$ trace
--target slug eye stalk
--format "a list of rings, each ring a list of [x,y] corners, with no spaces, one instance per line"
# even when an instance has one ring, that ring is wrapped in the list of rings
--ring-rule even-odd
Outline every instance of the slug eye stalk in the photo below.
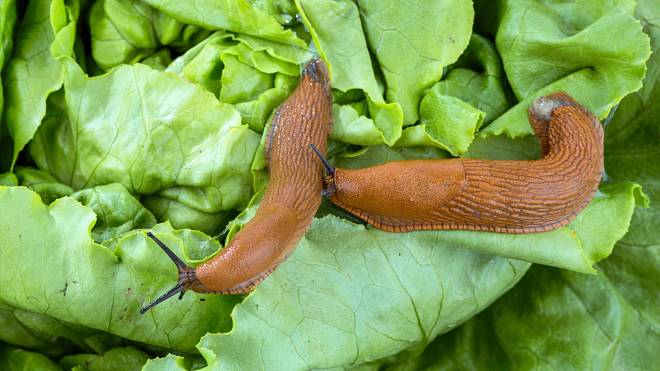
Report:
[[[309,144],[310,148],[314,151],[322,163],[325,169],[325,176],[323,177],[324,183],[324,188],[322,192],[323,197],[327,197],[336,193],[336,188],[334,176],[335,176],[335,169],[331,166],[329,162],[323,155],[317,147],[313,144]]]
[[[195,274],[195,269],[186,265],[172,250],[154,235],[148,231],[147,236],[151,238],[167,255],[173,262],[176,266],[179,274],[178,283],[171,289],[146,306],[140,309],[140,313],[143,314],[150,309],[173,296],[179,293],[179,301],[183,298],[184,293],[188,290],[201,285]]]

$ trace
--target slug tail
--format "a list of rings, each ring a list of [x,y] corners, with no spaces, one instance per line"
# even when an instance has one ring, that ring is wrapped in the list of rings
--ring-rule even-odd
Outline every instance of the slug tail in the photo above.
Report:
[[[549,150],[548,137],[548,133],[550,122],[552,118],[552,114],[555,109],[560,107],[567,106],[581,107],[574,99],[567,94],[562,92],[558,92],[547,96],[541,96],[534,100],[528,111],[528,118],[531,126],[539,140],[541,145],[542,156],[546,156]]]
[[[324,184],[324,188],[322,192],[323,197],[331,196],[336,193],[335,174],[335,168],[331,166],[329,162],[316,146],[313,144],[309,144],[310,147],[318,157],[322,163],[325,169],[325,174],[323,178]]]
[[[195,273],[195,269],[186,265],[172,250],[154,235],[148,231],[147,236],[151,238],[167,255],[173,262],[176,266],[179,274],[177,285],[176,285],[165,293],[149,304],[140,309],[140,313],[143,314],[150,309],[177,294],[179,294],[179,300],[181,300],[185,292],[190,289],[195,289],[202,286]]]

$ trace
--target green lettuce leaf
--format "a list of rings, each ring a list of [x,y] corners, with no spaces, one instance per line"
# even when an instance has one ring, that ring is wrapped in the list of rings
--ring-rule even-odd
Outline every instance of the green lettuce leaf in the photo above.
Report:
[[[31,189],[40,195],[43,202],[49,204],[59,198],[70,195],[74,192],[70,187],[59,182],[51,175],[47,172],[36,169],[25,167],[16,167],[15,172],[19,185],[25,186]]]
[[[69,370],[77,366],[84,367],[85,370],[94,371],[100,371],[123,370],[125,371],[140,370],[150,357],[148,354],[134,347],[121,347],[114,348],[106,352],[102,355],[90,354],[81,354],[66,356],[59,360],[59,365],[65,369]]]
[[[501,61],[494,44],[486,38],[477,34],[472,34],[469,44],[456,63],[451,66],[449,71],[445,77],[432,88],[437,86],[441,94],[457,97],[484,112],[485,116],[483,123],[487,124],[504,113],[512,104]]]
[[[628,234],[618,242],[613,254],[598,265],[599,275],[587,276],[545,267],[533,267],[516,287],[484,312],[454,331],[439,338],[417,359],[402,359],[392,370],[444,369],[489,369],[496,364],[501,369],[564,368],[587,369],[647,369],[656,357],[660,345],[660,316],[656,282],[660,279],[660,183],[658,179],[660,159],[660,129],[656,121],[660,111],[660,7],[655,1],[640,1],[636,12],[652,42],[653,53],[648,62],[648,70],[642,89],[624,98],[606,129],[605,163],[609,180],[633,179],[642,185],[651,198],[650,209],[636,209]]]
[[[350,106],[334,107],[335,117],[331,138],[341,140],[351,144],[370,145],[384,143],[391,145],[400,137],[403,120],[401,108],[398,103],[386,103],[372,65],[358,8],[354,2],[347,0],[329,2],[320,0],[296,0],[297,5],[303,20],[312,35],[316,49],[327,62],[331,77],[332,88],[344,92],[359,90],[366,96],[370,117],[365,117],[352,112]],[[345,118],[346,114],[355,118]]]
[[[13,46],[13,34],[16,21],[16,0],[3,1],[0,5],[0,72],[3,72],[6,64],[12,52]],[[0,171],[9,168],[12,157],[12,148],[13,144],[11,140],[8,136],[8,132],[2,119],[4,104],[3,81],[0,80]]]
[[[660,126],[657,121],[660,116],[660,5],[653,1],[640,1],[637,13],[652,41],[653,53],[647,64],[648,68],[643,87],[638,91],[626,97],[619,106],[611,121],[606,127],[605,154],[605,168],[608,178],[614,181],[633,179],[643,185],[651,200],[651,209],[641,209],[636,212],[633,225],[625,240],[632,244],[644,246],[653,241],[660,244],[660,139]]]
[[[23,187],[0,187],[0,204],[2,208],[17,211],[9,215],[3,212],[0,216],[0,229],[5,231],[8,226],[13,226],[10,233],[3,233],[0,239],[0,258],[6,265],[0,274],[0,299],[10,306],[50,317],[57,320],[120,336],[124,338],[174,351],[191,351],[202,335],[228,329],[230,325],[229,312],[237,300],[234,296],[205,295],[203,303],[197,294],[187,295],[173,306],[162,306],[146,315],[139,315],[140,308],[165,290],[173,273],[171,263],[141,231],[136,230],[113,239],[108,247],[94,243],[90,232],[97,217],[92,210],[67,197],[55,201],[48,207],[41,202],[38,195]],[[153,229],[155,233],[175,249],[180,256],[191,264],[215,252],[219,245],[198,231],[174,231],[165,224]],[[184,246],[189,249],[182,253],[179,246]],[[13,220],[22,220],[17,225]]]
[[[436,336],[449,330],[485,307],[480,304],[472,306],[456,302],[465,300],[465,286],[479,285],[482,279],[494,282],[489,288],[471,287],[473,295],[469,300],[481,300],[485,297],[498,297],[511,283],[495,283],[494,273],[501,281],[507,277],[513,280],[525,263],[481,254],[482,251],[504,255],[523,255],[530,260],[543,260],[547,264],[576,264],[580,270],[592,272],[591,264],[609,254],[614,243],[626,231],[639,186],[627,183],[603,188],[604,193],[570,227],[553,234],[535,234],[519,236],[483,233],[478,236],[465,232],[424,232],[393,234],[358,225],[330,216],[316,220],[291,257],[251,295],[233,310],[234,327],[230,333],[204,336],[198,347],[211,368],[271,368],[283,364],[296,368],[321,368],[355,366],[409,349],[422,348]],[[233,222],[227,240],[254,214],[254,204]],[[146,370],[155,370],[164,365],[178,370],[180,360],[168,359],[147,364]],[[488,274],[481,272],[483,262],[472,261],[477,257],[487,257],[487,266],[503,263],[502,268],[488,268]],[[621,215],[609,215],[603,219],[603,210],[620,209]],[[465,275],[473,276],[467,281],[453,281]],[[506,264],[508,275],[501,272]]]
[[[60,371],[62,370],[57,364],[47,357],[42,354],[23,350],[15,347],[11,347],[0,344],[0,368],[9,371],[32,370],[55,371]]]
[[[18,184],[18,180],[15,174],[7,172],[8,173],[1,173],[0,176],[0,185],[9,186],[17,186]]]
[[[170,63],[172,62],[172,58],[171,53],[169,49],[164,48],[158,50],[154,53],[141,60],[140,63],[147,65],[155,69],[161,70],[165,70]]]
[[[558,91],[563,91],[571,95],[602,119],[626,95],[640,88],[646,70],[645,63],[650,53],[648,37],[642,32],[639,21],[632,16],[631,1],[614,2],[599,0],[583,0],[568,4],[562,1],[532,2],[521,0],[502,0],[496,44],[502,59],[507,78],[519,103],[497,119],[482,131],[482,135],[504,134],[515,138],[533,133],[527,119],[527,109],[532,100],[539,96]]]
[[[24,311],[19,310],[0,302],[0,340],[19,347],[30,350],[38,351],[50,357],[57,357],[72,351],[76,349],[75,345],[71,342],[64,338],[60,334],[52,335],[46,334],[30,326],[31,322],[29,313]],[[26,313],[28,315],[26,320]],[[42,321],[42,328],[44,323]]]
[[[205,200],[212,200],[214,192],[205,192],[200,190],[192,192],[184,192],[175,188],[171,188],[158,194],[143,196],[142,202],[146,208],[150,210],[157,219],[161,221],[167,221],[171,224],[173,228],[188,228],[198,230],[210,235],[216,235],[222,231],[235,214],[231,211],[210,212],[206,212],[202,209],[188,206],[190,203],[179,200],[179,197],[185,197],[192,194],[197,193]],[[201,201],[201,205],[210,204],[207,202]]]
[[[657,130],[648,123],[658,116],[655,89],[649,79],[658,79],[658,67],[648,66],[647,86],[625,100],[607,128],[607,184],[573,224],[552,232],[520,236],[454,231],[387,234],[328,214],[338,211],[326,206],[292,255],[257,290],[246,297],[186,294],[182,302],[166,302],[141,317],[140,307],[170,288],[177,276],[171,263],[141,230],[149,227],[192,266],[215,254],[221,245],[207,235],[223,236],[227,242],[252,217],[260,196],[253,196],[250,206],[229,222],[248,201],[268,180],[262,150],[257,149],[271,114],[296,85],[301,64],[316,52],[330,63],[335,116],[329,155],[337,166],[361,167],[403,158],[443,158],[452,155],[481,158],[538,158],[538,145],[525,118],[530,99],[546,90],[565,89],[604,117],[624,95],[641,86],[648,41],[632,16],[634,1],[579,0],[578,3],[499,1],[491,21],[473,25],[485,35],[497,30],[497,50],[489,40],[472,33],[471,3],[443,1],[421,9],[419,4],[343,0],[31,1],[16,35],[16,55],[4,80],[12,117],[4,116],[17,142],[14,158],[33,136],[29,155],[20,156],[14,173],[0,173],[0,340],[60,359],[60,367],[137,369],[149,355],[173,354],[147,362],[146,370],[209,368],[378,368],[392,362],[407,362],[411,367],[488,367],[488,362],[526,369],[535,362],[523,349],[531,349],[558,369],[573,361],[584,368],[601,368],[607,365],[603,354],[613,354],[615,364],[629,369],[652,356],[647,347],[633,349],[635,338],[658,337],[656,303],[649,299],[657,280]],[[533,262],[594,274],[594,264],[611,254],[614,244],[626,232],[635,205],[648,203],[636,180],[652,198],[652,209],[636,213],[628,235],[610,258],[595,265],[599,276],[534,267],[519,286],[474,320],[468,320],[514,286]],[[640,16],[647,30],[657,25],[657,8]],[[572,328],[581,329],[582,348],[567,340]],[[620,353],[608,353],[611,339],[620,339]],[[553,328],[549,331],[535,319],[544,314]],[[561,359],[554,347],[575,347]],[[27,359],[28,352],[19,349],[13,359]],[[439,335],[469,321],[451,334],[433,341]],[[478,19],[483,19],[483,2],[477,2]]]
[[[27,350],[33,350],[41,352],[55,359],[68,354],[84,352],[101,354],[115,347],[123,345],[126,341],[121,338],[100,330],[93,329],[76,323],[65,321],[48,315],[14,307],[4,302],[0,302],[0,307],[2,322],[2,339]],[[68,286],[59,291],[61,295],[68,293]]]
[[[202,357],[185,357],[168,354],[167,356],[160,358],[153,358],[147,361],[142,370],[156,370],[171,371],[192,370],[196,370],[204,368],[206,364]]]
[[[92,5],[89,15],[89,20],[91,35],[91,49],[94,60],[101,69],[106,70],[123,63],[130,64],[151,56],[157,48],[164,45],[171,46],[177,49],[184,49],[196,44],[211,33],[198,27],[184,24],[165,14],[157,11],[145,4],[140,2],[119,0],[99,0]]]
[[[368,0],[358,0],[358,4],[364,25],[370,50],[374,53],[384,77],[386,85],[386,97],[389,102],[398,102],[402,107],[404,124],[411,124],[419,120],[418,107],[424,91],[440,79],[444,68],[457,60],[459,56],[467,46],[470,38],[474,15],[474,11],[470,2],[449,0],[428,2],[423,3],[391,0],[382,1]]]
[[[396,146],[433,146],[444,149],[456,156],[463,155],[469,148],[477,132],[483,124],[487,124],[506,111],[510,107],[508,92],[505,88],[505,79],[500,60],[494,45],[482,36],[473,34],[469,45],[456,63],[450,67],[450,72],[440,81],[427,90],[420,104],[420,124],[405,129]]]
[[[369,360],[396,353],[413,345],[423,345],[436,335],[454,326],[489,304],[496,297],[513,285],[528,267],[528,263],[485,255],[428,240],[419,242],[414,235],[396,235],[356,225],[332,216],[316,220],[291,257],[236,308],[232,314],[234,325],[232,331],[224,334],[210,334],[204,337],[198,347],[211,368],[278,368],[285,364],[289,369],[355,366]],[[157,370],[166,364],[173,369],[181,369],[181,360],[171,358],[150,362],[145,369]]]
[[[17,33],[14,55],[9,62],[4,80],[6,97],[6,102],[4,119],[14,142],[12,166],[16,161],[18,154],[32,138],[39,127],[46,113],[46,101],[49,95],[62,87],[64,75],[63,67],[55,58],[62,56],[72,55],[76,34],[76,25],[79,9],[78,1],[74,0],[65,5],[62,0],[38,0],[29,2]]]
[[[156,219],[152,213],[143,206],[136,198],[132,196],[124,186],[120,184],[115,183],[86,189],[71,194],[71,197],[93,210],[97,217],[96,223],[92,229],[92,234],[94,241],[101,243],[112,238],[128,232],[134,229],[144,229],[153,227],[156,223]]]
[[[660,275],[660,249],[658,245],[646,247],[632,246],[620,243],[612,256],[599,265],[600,276],[588,276],[541,266],[532,267],[519,284],[487,310],[459,328],[439,338],[416,360],[403,359],[392,370],[437,370],[494,369],[532,369],[540,368],[557,369],[647,369],[649,362],[657,358],[657,350],[660,345],[660,332],[657,294],[657,282]]]
[[[292,52],[304,52],[307,44],[290,30],[284,29],[273,16],[254,6],[246,0],[195,0],[191,2],[182,2],[174,0],[142,0],[147,4],[184,23],[190,24],[211,30],[221,29],[248,35],[276,43],[288,45]]]
[[[120,183],[132,194],[157,194],[165,199],[174,197],[188,207],[208,213],[214,213],[237,208],[247,203],[252,180],[250,165],[260,137],[246,126],[241,124],[238,112],[229,105],[218,102],[214,96],[199,86],[143,65],[121,66],[105,75],[94,78],[87,77],[70,59],[67,64],[64,94],[52,96],[54,102],[48,106],[53,110],[52,120],[46,119],[29,148],[37,165],[76,190],[110,183]]]
[[[396,146],[435,146],[446,150],[456,157],[467,151],[474,137],[474,134],[481,125],[486,114],[460,99],[449,95],[441,94],[440,86],[435,85],[425,93],[420,105],[420,124],[404,129],[402,137],[397,141]]]
[[[286,50],[277,44],[270,48],[265,48],[256,40],[245,41],[245,35],[236,36],[225,32],[218,31],[172,62],[165,71],[176,73],[190,81],[201,85],[214,94],[223,102],[234,104],[235,108],[241,113],[242,122],[257,132],[262,132],[270,115],[286,98],[296,85],[299,68],[296,60],[292,60],[286,56]]]

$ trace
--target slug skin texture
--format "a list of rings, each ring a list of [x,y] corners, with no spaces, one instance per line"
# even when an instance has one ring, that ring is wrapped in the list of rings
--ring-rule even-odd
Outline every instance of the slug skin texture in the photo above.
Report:
[[[535,100],[528,112],[530,124],[541,143],[542,159],[533,161],[513,161],[461,159],[397,161],[357,170],[335,169],[333,178],[326,176],[326,188],[329,192],[331,201],[377,228],[392,232],[402,232],[420,230],[470,230],[506,233],[531,233],[548,231],[569,224],[589,202],[597,190],[603,170],[603,129],[596,117],[565,93],[556,93]]]
[[[266,143],[266,152],[270,177],[267,189],[255,215],[220,253],[212,259],[196,267],[195,273],[201,285],[196,291],[230,294],[249,292],[289,256],[311,223],[322,199],[323,180],[323,169],[309,145],[313,144],[325,154],[332,121],[332,99],[327,68],[321,60],[314,60],[305,66],[298,86],[292,94],[276,111]]]
[[[320,60],[313,60],[304,67],[300,81],[294,92],[276,111],[266,142],[266,154],[270,177],[269,183],[262,200],[255,215],[215,257],[194,268],[186,266],[166,245],[150,232],[146,235],[154,240],[176,265],[179,275],[178,284],[139,311],[143,313],[167,299],[178,294],[182,297],[184,292],[188,290],[205,293],[236,294],[250,292],[290,255],[311,223],[322,199],[323,181],[323,167],[316,157],[311,145],[318,151],[325,153],[332,122],[332,101],[327,66]]]

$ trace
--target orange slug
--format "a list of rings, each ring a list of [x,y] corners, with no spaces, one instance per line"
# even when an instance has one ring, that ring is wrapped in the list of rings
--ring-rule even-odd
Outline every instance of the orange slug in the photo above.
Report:
[[[250,292],[290,255],[310,224],[321,202],[323,185],[322,179],[323,169],[310,148],[310,143],[325,152],[332,121],[332,99],[327,68],[323,62],[317,59],[310,62],[304,67],[300,81],[294,92],[276,111],[266,142],[266,155],[270,177],[269,183],[255,216],[243,227],[220,253],[208,261],[194,268],[186,266],[174,253],[151,233],[147,233],[167,254],[176,265],[179,272],[178,284],[153,302],[141,309],[141,313],[179,293],[181,298],[186,290],[206,293],[237,294]]]
[[[402,232],[420,230],[469,230],[505,233],[531,233],[548,231],[569,224],[589,202],[596,192],[603,170],[603,129],[597,118],[564,92],[536,99],[528,111],[529,121],[541,144],[542,159],[531,161],[484,160],[463,158],[436,160],[420,160],[398,161],[356,170],[332,168],[321,153],[317,152],[326,168],[324,192],[332,202],[379,229],[392,232]]]

